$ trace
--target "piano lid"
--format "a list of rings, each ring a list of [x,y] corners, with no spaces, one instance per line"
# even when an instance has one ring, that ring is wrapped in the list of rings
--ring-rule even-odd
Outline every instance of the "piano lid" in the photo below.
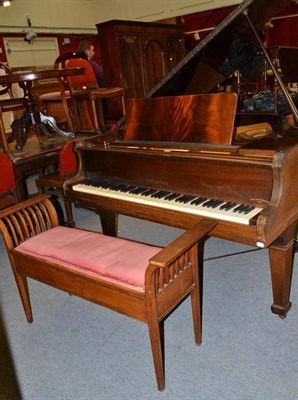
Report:
[[[292,1],[290,0],[245,0],[226,18],[170,71],[160,82],[147,93],[146,97],[167,96],[190,94],[207,93],[211,91],[224,81],[236,70],[240,70],[244,76],[254,67],[258,66],[258,60],[260,47],[255,35],[251,28],[248,17],[260,37],[262,37],[264,24],[282,10]],[[248,18],[244,15],[247,13]]]

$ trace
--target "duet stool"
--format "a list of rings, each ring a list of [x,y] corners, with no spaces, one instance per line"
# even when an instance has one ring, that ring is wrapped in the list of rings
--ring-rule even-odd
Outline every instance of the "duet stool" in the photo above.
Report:
[[[0,212],[0,227],[28,322],[33,322],[27,279],[28,277],[124,314],[148,325],[158,389],[162,391],[165,387],[163,335],[163,321],[177,305],[190,294],[191,300],[195,341],[198,346],[201,342],[201,312],[198,265],[198,243],[217,223],[206,220],[202,220],[163,249],[123,239],[108,236],[98,233],[79,229],[59,226],[55,209],[46,195],[41,195]]]

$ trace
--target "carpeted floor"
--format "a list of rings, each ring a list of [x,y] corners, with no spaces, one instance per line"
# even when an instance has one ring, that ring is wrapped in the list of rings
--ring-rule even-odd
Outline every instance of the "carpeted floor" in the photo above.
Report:
[[[157,391],[149,341],[147,326],[131,319],[34,281],[30,281],[30,288],[34,320],[33,324],[27,324],[1,240],[0,283],[0,302],[6,337],[11,351],[11,360],[0,358],[1,399],[48,400],[130,400],[179,400],[298,400],[298,297],[297,293],[298,275],[298,257],[296,253],[291,299],[294,305],[284,321],[271,313],[272,294],[267,250],[262,250],[214,238],[207,240],[205,251],[204,283],[203,343],[199,348],[194,345],[189,298],[165,322],[166,388],[162,393]],[[181,230],[126,217],[120,217],[119,236],[163,246],[178,236]],[[88,210],[74,209],[75,218],[79,227],[100,230],[99,218]],[[11,364],[15,367],[16,384],[21,394],[15,396],[7,389]]]

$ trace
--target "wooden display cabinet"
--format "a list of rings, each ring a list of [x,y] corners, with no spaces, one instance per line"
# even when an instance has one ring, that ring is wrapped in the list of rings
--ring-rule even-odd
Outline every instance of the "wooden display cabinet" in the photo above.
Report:
[[[125,88],[125,99],[140,97],[144,97],[148,91],[156,85],[185,55],[184,34],[184,26],[169,24],[112,20],[107,22],[97,24],[99,40],[106,86],[119,86]]]

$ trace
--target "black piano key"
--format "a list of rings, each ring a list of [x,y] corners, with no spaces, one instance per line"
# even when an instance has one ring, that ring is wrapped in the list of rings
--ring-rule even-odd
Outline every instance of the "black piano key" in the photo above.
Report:
[[[126,192],[128,192],[134,188],[136,187],[133,185],[129,185],[120,190],[122,192],[128,193]]]
[[[114,187],[114,190],[119,191],[121,191],[127,187],[128,187],[128,185],[123,183],[121,183]]]
[[[188,203],[196,198],[196,196],[190,195],[185,195],[183,201],[184,204]]]
[[[129,193],[134,194],[140,194],[148,190],[148,188],[141,187],[137,187],[129,191]]]
[[[197,196],[193,196],[189,194],[186,194],[182,196],[177,198],[178,199],[174,200],[180,203],[184,203],[185,204],[190,202],[190,201],[195,199],[196,197]]]
[[[232,203],[230,202],[226,202],[219,207],[220,210],[224,210],[228,208]]]
[[[223,210],[228,211],[230,210],[237,205],[237,203],[229,202],[227,202],[227,203],[221,206],[220,209],[225,209]]]
[[[216,200],[213,205],[212,208],[216,208],[224,202],[221,200]]]
[[[233,212],[237,213],[235,212],[237,212],[241,213],[242,209],[247,205],[241,204],[240,205],[234,208]]]
[[[171,193],[163,198],[165,199],[163,200],[168,200],[170,201],[176,199],[176,198],[181,196],[181,194],[179,193]]]
[[[248,206],[249,205],[244,204],[246,205],[244,205],[241,207],[240,208],[238,211],[238,213],[244,213]]]
[[[186,199],[187,201],[188,195],[181,195],[181,196],[176,198],[175,201],[176,202],[185,203]]]
[[[120,188],[123,187],[123,184],[121,184],[117,182],[112,182],[109,184],[109,188],[113,190],[118,190],[119,188],[120,186]]]
[[[87,186],[91,186],[95,184],[94,183],[92,179],[85,179],[80,183],[87,185]]]
[[[140,191],[139,189],[137,194],[143,194],[144,193],[149,189],[147,188],[142,187],[141,189],[140,187]]]
[[[245,209],[244,214],[247,214],[255,209],[255,206],[248,206],[246,210]]]
[[[214,204],[216,200],[215,199],[211,199],[207,201],[202,204],[203,207],[211,208]]]
[[[110,182],[104,181],[100,181],[102,182],[99,182],[94,186],[108,189],[110,186]]]
[[[157,191],[157,192],[152,194],[151,197],[154,198],[159,198],[159,199],[164,197],[170,194],[170,192],[166,191]]]
[[[156,190],[154,189],[148,189],[148,190],[142,193],[142,195],[148,197],[146,196],[151,196],[152,194],[156,192]]]
[[[197,198],[192,201],[191,202],[192,205],[199,205],[206,201],[207,199],[208,198],[200,197],[198,198]]]
[[[245,214],[246,210],[250,208],[250,206],[249,205],[245,205],[245,206],[241,208],[238,212],[242,214]]]

